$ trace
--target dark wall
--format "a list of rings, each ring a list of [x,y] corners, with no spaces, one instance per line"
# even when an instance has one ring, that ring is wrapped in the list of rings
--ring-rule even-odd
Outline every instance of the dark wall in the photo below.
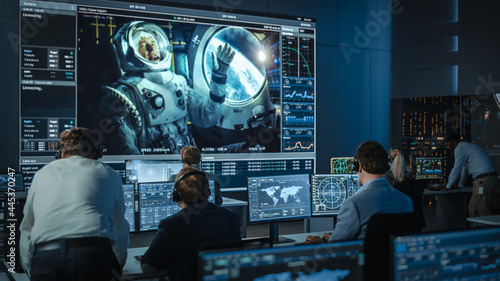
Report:
[[[459,48],[458,59],[459,70],[458,75],[458,95],[473,95],[489,93],[495,93],[500,91],[500,17],[497,15],[500,8],[500,2],[492,0],[472,1],[461,0],[459,3],[459,33],[458,44]]]
[[[339,156],[352,156],[360,143],[366,140],[375,139],[385,147],[389,147],[390,101],[391,12],[391,2],[384,0],[345,0],[323,1],[273,0],[224,0],[212,1],[191,0],[173,2],[204,5],[211,5],[219,9],[227,11],[233,9],[315,17],[317,21],[317,103],[317,173],[329,173],[329,158]],[[2,72],[8,74],[0,76],[2,110],[0,114],[0,125],[5,129],[1,148],[0,173],[10,166],[18,167],[18,104],[17,89],[18,73],[10,72],[8,66],[18,64],[18,55],[6,40],[0,40],[0,50],[4,57],[0,65]],[[18,1],[0,1],[1,38],[5,38],[10,33],[18,34]],[[396,9],[402,5],[395,2]]]
[[[394,38],[392,49],[392,98],[425,97],[459,95],[473,95],[498,92],[500,88],[500,29],[500,19],[497,15],[500,3],[494,0],[469,1],[465,0],[446,0],[440,1],[422,0],[405,3],[404,17],[395,17],[392,25]]]

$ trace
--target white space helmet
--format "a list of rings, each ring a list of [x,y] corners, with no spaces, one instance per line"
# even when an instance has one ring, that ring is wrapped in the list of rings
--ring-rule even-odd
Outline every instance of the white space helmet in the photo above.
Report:
[[[155,24],[142,21],[133,21],[123,26],[118,32],[115,37],[114,43],[118,58],[119,58],[121,67],[124,72],[137,72],[162,71],[170,69],[171,65],[171,59],[172,47],[167,37],[162,28]]]

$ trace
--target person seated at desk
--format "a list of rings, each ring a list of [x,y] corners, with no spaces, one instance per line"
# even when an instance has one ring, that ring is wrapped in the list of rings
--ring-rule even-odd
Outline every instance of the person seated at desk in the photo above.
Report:
[[[389,171],[385,174],[385,178],[389,184],[397,189],[400,184],[411,177],[411,173],[406,170],[405,163],[405,159],[401,151],[397,148],[391,148],[389,152],[389,162],[391,167]]]
[[[189,167],[195,168],[201,171],[200,163],[202,158],[200,150],[194,146],[189,146],[181,149],[180,153],[183,165],[184,168]],[[223,202],[222,196],[220,190],[220,185],[215,174],[203,171],[206,175],[209,180],[214,180],[215,200],[215,204],[221,206]],[[170,180],[175,180],[176,176],[175,174],[171,176]]]
[[[332,234],[327,233],[321,238],[318,236],[308,236],[304,242],[306,244],[321,243],[325,241],[331,242],[344,240],[363,239],[367,223],[371,216],[376,213],[404,213],[413,211],[413,204],[410,198],[389,185],[384,177],[389,167],[387,160],[387,153],[383,147],[376,141],[366,141],[359,146],[355,154],[354,170],[357,171],[360,187],[354,196],[347,198],[341,206],[335,227]]]
[[[236,214],[229,210],[208,202],[210,191],[208,187],[208,180],[205,173],[195,168],[187,167],[180,171],[177,177],[171,199],[176,202],[182,208],[179,212],[164,219],[160,222],[158,230],[149,248],[141,259],[141,270],[147,274],[156,274],[165,269],[168,270],[169,280],[197,280],[197,250],[201,245],[211,243],[219,243],[235,241],[241,241],[241,234],[239,218]]]
[[[473,178],[473,188],[472,195],[468,207],[469,216],[472,217],[491,215],[493,198],[493,195],[498,187],[498,181],[496,169],[492,164],[490,157],[484,149],[477,145],[462,141],[459,135],[455,133],[449,136],[445,141],[448,148],[453,151],[455,160],[454,165],[449,175],[446,186],[443,185],[438,188],[444,191],[454,188],[459,178],[458,184],[458,188],[463,188],[468,175],[471,174]]]

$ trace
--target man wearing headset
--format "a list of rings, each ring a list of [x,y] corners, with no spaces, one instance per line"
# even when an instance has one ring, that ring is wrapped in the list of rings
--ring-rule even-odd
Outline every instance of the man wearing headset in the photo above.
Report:
[[[24,209],[24,218],[20,226],[20,254],[23,267],[33,280],[99,280],[106,281],[119,279],[126,260],[129,241],[129,225],[124,216],[125,209],[123,189],[120,177],[113,169],[97,160],[102,155],[95,145],[96,141],[87,128],[73,128],[60,134],[61,151],[56,158],[61,158],[46,165],[35,174],[28,195]]]
[[[181,149],[180,154],[184,168],[189,167],[195,168],[202,171],[200,165],[202,157],[200,151],[197,147],[193,146],[189,146]],[[222,196],[220,190],[220,185],[215,174],[207,172],[204,172],[209,180],[214,180],[215,200],[215,204],[221,206],[223,202]],[[176,175],[172,175],[171,180],[175,180]]]
[[[376,213],[404,213],[413,211],[413,204],[410,198],[389,185],[385,178],[385,174],[389,169],[389,164],[387,163],[388,155],[384,148],[377,141],[366,141],[359,146],[355,154],[355,162],[353,170],[357,171],[360,187],[354,196],[348,198],[342,205],[339,212],[337,223],[332,234],[327,233],[321,238],[318,236],[308,236],[305,243],[320,243],[327,239],[331,242],[345,240],[360,239],[364,238],[367,223],[370,217]]]
[[[177,176],[175,185],[172,194],[172,199],[182,208],[179,212],[164,219],[160,222],[158,230],[154,239],[141,260],[142,271],[147,274],[156,274],[165,269],[168,270],[169,280],[197,280],[197,249],[204,244],[240,241],[241,237],[240,223],[237,214],[207,201],[210,194],[206,173],[191,167],[186,167],[181,170]]]

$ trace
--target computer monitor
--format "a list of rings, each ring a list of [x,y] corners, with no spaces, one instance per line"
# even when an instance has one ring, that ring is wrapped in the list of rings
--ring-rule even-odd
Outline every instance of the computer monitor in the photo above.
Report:
[[[127,183],[146,182],[152,182],[171,181],[175,180],[175,176],[183,167],[182,161],[174,160],[139,160],[135,159],[133,160],[125,160],[125,175]]]
[[[130,226],[130,232],[134,232],[136,231],[135,216],[136,218],[135,207],[135,185],[133,184],[123,184],[124,199],[125,207],[125,218],[128,222]]]
[[[339,213],[340,208],[345,200],[349,197],[353,196],[359,189],[358,174],[312,174],[311,179],[312,213],[312,216],[324,216],[335,215]]]
[[[255,177],[248,177],[247,181],[249,212],[249,222],[270,222],[270,235],[275,243],[283,242],[287,239],[279,238],[277,221],[307,218],[311,216],[310,178],[309,174],[301,174],[297,175],[282,175]]]
[[[347,174],[352,172],[352,165],[354,161],[354,157],[331,157],[330,160],[330,173],[333,174]]]
[[[443,179],[443,157],[415,157],[415,179],[429,179],[427,180],[436,179]]]
[[[219,252],[209,251],[199,253],[199,280],[254,280],[258,281],[271,280],[342,280],[347,281],[351,280],[362,281],[364,274],[364,250],[362,240],[299,246],[268,248]]]
[[[500,228],[484,228],[440,233],[431,233],[394,237],[392,245],[393,264],[393,281],[428,280],[499,280],[500,262]]]
[[[9,174],[0,174],[0,192],[8,192],[23,191],[24,189],[23,178],[23,174],[21,173],[11,173]]]
[[[171,196],[175,183],[174,181],[163,181],[165,182],[142,183],[138,183],[139,199],[139,231],[148,231],[157,230],[161,220],[180,211],[180,208],[176,202],[171,201]],[[211,193],[209,198],[209,202],[213,203],[215,202],[214,189],[215,184],[214,180],[209,180],[209,186]]]

